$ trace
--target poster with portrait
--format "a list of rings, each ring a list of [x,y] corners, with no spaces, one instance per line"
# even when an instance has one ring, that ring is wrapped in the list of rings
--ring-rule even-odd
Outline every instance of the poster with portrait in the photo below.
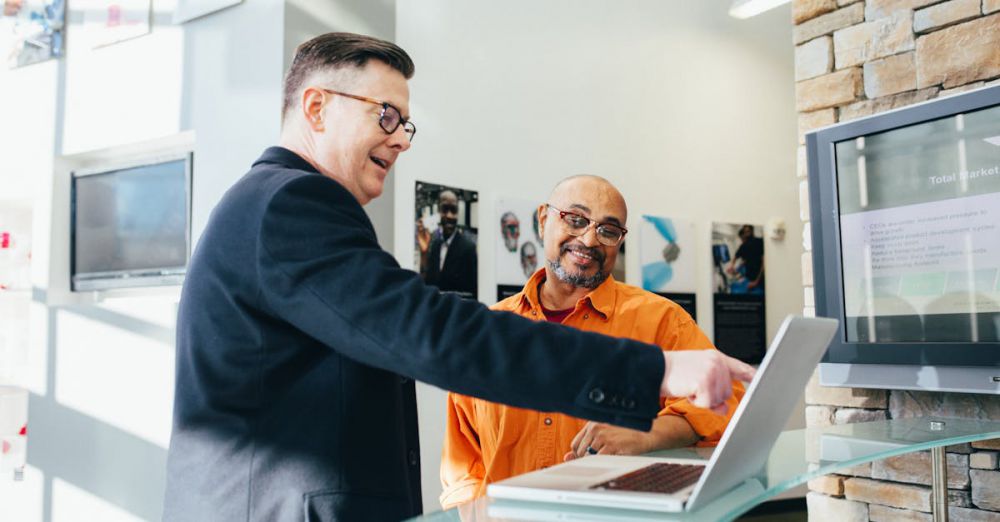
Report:
[[[85,25],[88,29],[91,47],[96,48],[105,46],[150,33],[150,15],[151,0],[97,0],[92,2],[92,7],[86,10],[84,15]]]
[[[65,0],[1,0],[3,9],[0,19],[0,46],[3,50],[9,68],[15,68],[40,62],[62,56],[64,47],[63,40],[65,21]]]
[[[712,277],[715,344],[722,352],[752,364],[760,363],[766,350],[765,278],[763,226],[740,223],[713,223],[711,242]]]
[[[656,293],[673,301],[681,306],[696,320],[697,263],[695,254],[697,243],[696,228],[694,223],[678,219],[656,216],[642,215],[639,224],[639,252],[643,289]]]
[[[495,251],[496,255],[496,266],[497,301],[520,292],[527,281],[536,270],[542,267],[543,254],[541,237],[538,226],[537,209],[541,202],[511,198],[497,200],[494,224],[497,228]]]
[[[437,287],[443,292],[451,292],[467,298],[476,299],[478,295],[478,260],[477,256],[478,218],[478,192],[454,187],[417,181],[415,193],[415,268],[427,284]]]

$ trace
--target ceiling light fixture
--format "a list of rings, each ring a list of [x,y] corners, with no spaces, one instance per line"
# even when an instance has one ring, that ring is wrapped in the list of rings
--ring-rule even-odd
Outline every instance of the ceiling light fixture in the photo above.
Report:
[[[759,14],[789,2],[791,0],[733,0],[728,14],[736,18],[745,19]]]

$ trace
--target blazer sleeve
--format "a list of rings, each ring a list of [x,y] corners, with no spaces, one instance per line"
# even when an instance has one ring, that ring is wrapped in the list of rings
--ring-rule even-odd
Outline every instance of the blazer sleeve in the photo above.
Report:
[[[666,398],[660,415],[675,415],[684,417],[700,438],[696,446],[716,446],[737,408],[744,394],[744,386],[737,380],[732,380],[733,395],[725,402],[729,411],[724,415],[719,415],[711,410],[697,407],[684,398]],[[665,322],[665,327],[661,327],[658,343],[667,350],[687,350],[716,349],[700,328],[691,319],[687,318],[679,321]]]
[[[370,221],[352,196],[336,182],[319,175],[297,176],[271,192],[261,219],[257,248],[257,261],[261,307],[345,357],[459,393],[523,408],[562,412],[574,416],[648,431],[659,409],[659,388],[665,367],[659,348],[644,343],[577,331],[567,327],[525,319],[510,313],[489,311],[483,304],[442,293],[425,285],[414,271],[402,269],[393,257],[379,247]]]

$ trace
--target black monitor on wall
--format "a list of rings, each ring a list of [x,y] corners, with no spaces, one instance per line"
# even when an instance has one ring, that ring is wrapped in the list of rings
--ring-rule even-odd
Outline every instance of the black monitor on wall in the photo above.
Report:
[[[192,155],[187,152],[167,155],[160,155],[73,171],[71,191],[70,278],[72,291],[94,291],[127,288],[179,285],[183,280],[190,251],[190,214]]]
[[[816,130],[806,135],[816,309],[816,315],[840,319],[841,328],[820,366],[820,381],[825,385],[1000,394],[1000,86],[992,86]]]

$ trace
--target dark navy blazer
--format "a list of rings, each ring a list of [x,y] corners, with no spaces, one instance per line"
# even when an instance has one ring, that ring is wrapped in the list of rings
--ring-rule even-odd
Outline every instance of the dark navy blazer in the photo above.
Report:
[[[404,269],[378,245],[370,219],[349,192],[288,149],[273,147],[226,193],[213,212],[189,264],[177,322],[176,387],[164,519],[170,521],[398,520],[421,513],[416,411],[413,378],[460,393],[516,406],[550,411],[647,430],[657,412],[663,361],[658,348],[541,322],[536,323],[426,286],[415,272]]]

